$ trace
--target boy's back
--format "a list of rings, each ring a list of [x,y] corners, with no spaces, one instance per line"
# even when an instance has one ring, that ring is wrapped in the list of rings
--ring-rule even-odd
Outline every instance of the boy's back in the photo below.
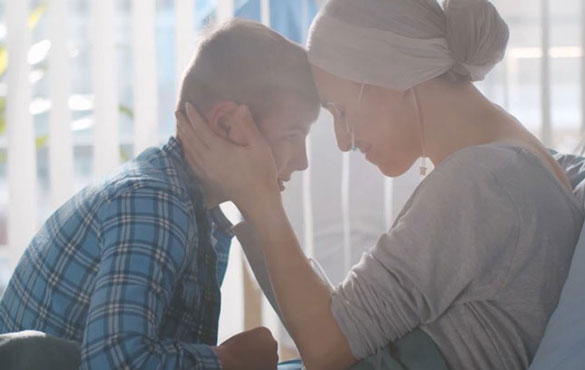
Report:
[[[215,346],[220,305],[220,286],[225,272],[231,237],[230,225],[218,209],[208,212],[203,194],[184,159],[180,144],[172,137],[162,149],[149,149],[99,184],[87,187],[57,211],[42,227],[21,259],[0,304],[0,333],[33,329],[82,343],[82,367],[99,368],[170,368],[189,367],[220,368],[210,346]]]

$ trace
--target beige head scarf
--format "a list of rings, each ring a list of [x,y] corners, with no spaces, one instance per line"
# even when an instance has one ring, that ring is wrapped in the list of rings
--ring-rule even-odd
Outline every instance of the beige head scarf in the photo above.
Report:
[[[331,73],[350,80],[404,91],[420,83],[451,71],[471,81],[481,80],[504,56],[509,34],[508,27],[495,8],[488,0],[447,0],[442,8],[436,0],[330,0],[318,14],[311,27],[308,43],[309,59],[311,63]]]

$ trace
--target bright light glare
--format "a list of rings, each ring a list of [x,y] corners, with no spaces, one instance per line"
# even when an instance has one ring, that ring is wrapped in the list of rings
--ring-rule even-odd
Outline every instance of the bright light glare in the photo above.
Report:
[[[71,110],[76,111],[84,111],[93,109],[93,97],[90,95],[85,95],[78,94],[70,96],[68,103]]]
[[[51,47],[51,42],[48,40],[44,40],[37,43],[30,47],[28,55],[28,60],[29,64],[33,65],[39,63],[44,60],[45,60]]]
[[[81,131],[92,127],[94,123],[94,119],[93,116],[87,116],[76,120],[72,122],[71,127],[72,131]]]
[[[34,99],[33,99],[29,107],[29,113],[32,115],[37,115],[42,114],[48,112],[51,108],[51,101],[45,98],[36,98]]]

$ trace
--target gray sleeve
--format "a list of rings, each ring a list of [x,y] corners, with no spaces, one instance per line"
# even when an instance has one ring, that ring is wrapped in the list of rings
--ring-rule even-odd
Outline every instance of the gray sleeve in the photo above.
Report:
[[[509,268],[496,261],[503,257],[503,245],[512,250],[517,241],[518,215],[512,201],[493,176],[476,161],[463,155],[440,166],[422,183],[408,202],[388,233],[382,235],[377,243],[350,272],[343,283],[331,295],[332,313],[349,342],[353,355],[359,359],[363,359],[417,327],[434,321],[455,302],[470,299],[482,299],[494,293]]]
[[[234,230],[245,254],[246,258],[261,289],[271,305],[283,323],[282,317],[272,288],[263,252],[257,240],[256,234],[251,225],[243,222],[234,227]]]
[[[277,314],[284,326],[284,321],[281,314],[270,280],[265,258],[262,250],[257,239],[256,233],[249,224],[242,222],[234,227],[234,228],[246,257],[254,275],[262,291]],[[309,258],[309,263],[315,272],[326,285],[332,290],[334,289],[325,273],[316,260]]]

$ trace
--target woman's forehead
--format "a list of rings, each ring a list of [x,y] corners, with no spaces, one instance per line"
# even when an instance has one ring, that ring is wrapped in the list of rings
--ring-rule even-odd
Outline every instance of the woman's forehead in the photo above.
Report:
[[[321,68],[316,66],[312,66],[314,79],[322,104],[327,103],[336,103],[345,101],[347,97],[351,95],[352,91],[356,88],[356,84],[350,80],[344,79],[328,72]]]

